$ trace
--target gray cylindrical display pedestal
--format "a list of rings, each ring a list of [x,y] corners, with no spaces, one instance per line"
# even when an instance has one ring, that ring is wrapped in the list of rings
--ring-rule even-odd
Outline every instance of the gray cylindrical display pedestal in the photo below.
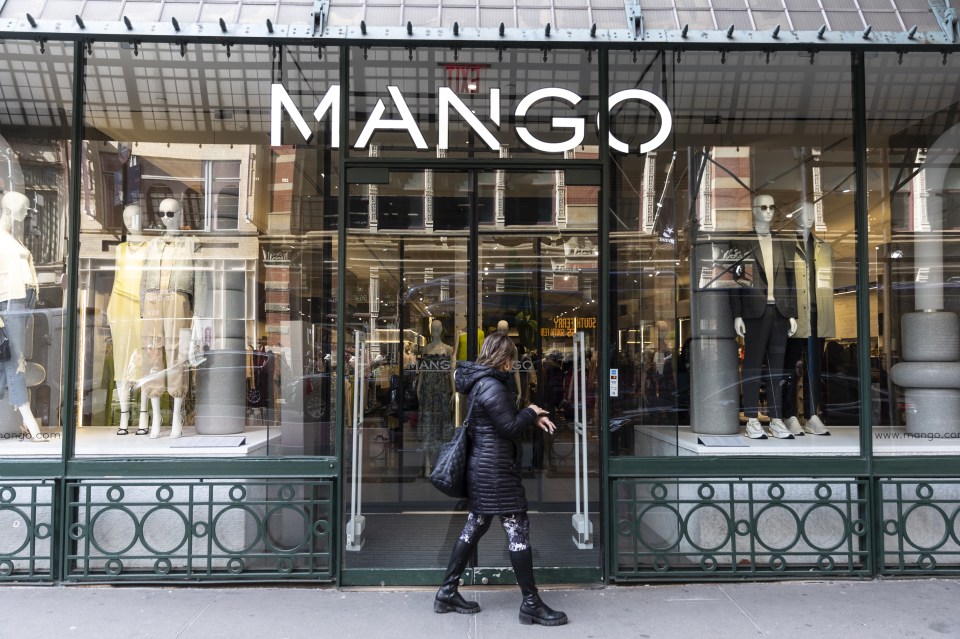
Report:
[[[694,337],[712,337],[731,338],[735,337],[734,323],[730,306],[729,292],[724,290],[698,292],[696,295],[692,331]]]
[[[902,350],[905,360],[915,362],[952,362],[960,360],[960,319],[955,313],[939,311],[937,312],[918,312],[905,314],[901,317]]]
[[[739,433],[739,389],[737,365],[737,344],[734,339],[705,337],[691,340],[691,369],[692,373],[690,409],[692,430],[697,433],[715,435],[733,435]]]
[[[906,432],[920,435],[925,434],[960,433],[960,390],[936,388],[907,388],[905,394]]]
[[[243,291],[231,290],[225,290],[223,293],[224,307],[224,331],[222,337],[229,339],[245,338],[245,323],[244,319],[245,305],[245,295]]]
[[[925,311],[905,314],[901,319],[901,327],[904,361],[895,364],[891,370],[891,378],[894,383],[904,388],[904,396],[906,419],[906,432],[912,434],[960,432],[960,360],[960,319],[955,313],[946,311]]]
[[[195,424],[197,435],[224,435],[241,433],[245,427],[246,405],[246,353],[240,349],[219,351],[215,350],[207,352],[205,361],[197,369]]]
[[[739,395],[737,346],[729,297],[730,291],[718,287],[721,283],[713,282],[709,288],[694,293],[692,303],[690,358],[690,416],[691,430],[696,433],[715,435],[733,435],[739,433]],[[711,264],[716,251],[712,244],[702,244],[696,247],[697,264]]]

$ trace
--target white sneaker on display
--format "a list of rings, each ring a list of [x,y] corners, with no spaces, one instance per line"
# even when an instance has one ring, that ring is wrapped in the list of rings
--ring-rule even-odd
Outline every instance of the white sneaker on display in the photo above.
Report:
[[[794,416],[787,419],[785,423],[790,433],[796,436],[800,436],[804,435],[803,429],[797,417]]]
[[[767,436],[758,419],[756,418],[748,418],[746,426],[745,437],[752,439],[766,439]]]
[[[782,419],[778,418],[772,418],[768,427],[771,433],[775,438],[782,439],[794,439],[793,435],[784,423]]]
[[[804,428],[805,432],[810,434],[827,436],[832,435],[817,415],[814,415],[805,421]]]

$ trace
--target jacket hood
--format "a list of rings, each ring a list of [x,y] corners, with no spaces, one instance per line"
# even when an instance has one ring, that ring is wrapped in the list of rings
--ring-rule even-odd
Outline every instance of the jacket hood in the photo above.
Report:
[[[503,371],[498,371],[491,367],[470,361],[458,362],[455,372],[455,385],[457,391],[464,394],[468,394],[477,383],[488,377],[496,379],[501,382],[505,382],[509,378],[509,374]]]

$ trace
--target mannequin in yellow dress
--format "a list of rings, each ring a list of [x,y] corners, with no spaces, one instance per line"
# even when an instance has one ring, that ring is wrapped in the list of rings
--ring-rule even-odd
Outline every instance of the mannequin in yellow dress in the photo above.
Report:
[[[141,349],[141,326],[140,289],[143,265],[147,244],[139,234],[141,230],[141,208],[137,205],[128,205],[123,212],[123,221],[128,234],[127,241],[117,245],[114,284],[107,310],[107,317],[111,330],[115,376],[121,412],[117,435],[127,435],[130,421],[131,395],[132,388],[140,376]],[[147,394],[142,392],[140,420],[136,435],[146,435],[148,423]]]

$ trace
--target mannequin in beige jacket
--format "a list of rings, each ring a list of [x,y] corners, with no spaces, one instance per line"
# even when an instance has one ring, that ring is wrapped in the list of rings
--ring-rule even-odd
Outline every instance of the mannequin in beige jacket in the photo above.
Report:
[[[784,389],[783,405],[786,424],[794,435],[808,434],[826,436],[831,434],[818,414],[821,407],[820,378],[820,360],[826,338],[836,337],[833,276],[834,268],[834,251],[832,245],[812,233],[813,217],[812,207],[802,207],[795,219],[798,229],[794,266],[796,278],[798,316],[796,333],[788,340],[785,355],[785,366],[788,376]],[[801,426],[798,416],[800,409],[796,400],[797,384],[802,377],[804,381],[803,409],[805,420]]]

